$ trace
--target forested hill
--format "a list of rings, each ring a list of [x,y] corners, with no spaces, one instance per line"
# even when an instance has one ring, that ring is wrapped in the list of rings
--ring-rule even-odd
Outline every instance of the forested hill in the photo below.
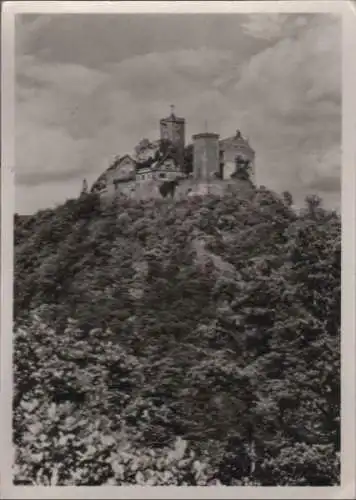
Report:
[[[339,483],[339,429],[340,253],[341,227],[339,215],[323,209],[317,197],[310,197],[298,215],[291,207],[291,196],[279,196],[265,189],[255,189],[244,201],[232,192],[223,198],[212,196],[194,197],[179,201],[156,200],[148,201],[121,200],[110,207],[101,208],[98,196],[90,194],[27,218],[15,217],[15,360],[14,437],[17,447],[16,481],[20,483],[55,484],[183,484],[330,485]]]

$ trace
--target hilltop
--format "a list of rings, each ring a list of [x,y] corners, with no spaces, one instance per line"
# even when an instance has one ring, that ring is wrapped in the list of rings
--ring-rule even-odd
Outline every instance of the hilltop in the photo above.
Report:
[[[265,188],[254,189],[242,199],[232,192],[220,197],[215,195],[195,196],[182,200],[147,200],[119,199],[105,207],[93,192],[27,218],[15,217],[15,358],[14,439],[17,446],[16,481],[20,484],[92,485],[97,484],[230,484],[319,486],[339,483],[340,303],[340,257],[341,227],[339,214],[324,209],[316,197],[308,199],[304,210],[295,213],[289,193],[279,196]]]

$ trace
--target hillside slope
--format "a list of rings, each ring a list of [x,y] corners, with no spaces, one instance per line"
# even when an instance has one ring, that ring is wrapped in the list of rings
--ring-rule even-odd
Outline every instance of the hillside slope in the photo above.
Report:
[[[14,439],[17,446],[16,482],[20,483],[57,484],[198,484],[325,485],[338,484],[340,359],[340,217],[312,202],[298,215],[291,209],[289,196],[281,197],[261,188],[242,201],[233,192],[221,198],[216,196],[194,197],[179,201],[155,200],[147,201],[119,200],[104,209],[94,193],[70,201],[54,210],[43,211],[25,220],[15,219],[15,366]]]

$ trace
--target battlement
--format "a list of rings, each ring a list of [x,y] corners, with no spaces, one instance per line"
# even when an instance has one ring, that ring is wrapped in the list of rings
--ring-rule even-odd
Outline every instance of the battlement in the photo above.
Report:
[[[204,133],[199,133],[195,134],[192,136],[193,140],[204,139],[219,139],[219,134],[208,132],[202,132]]]

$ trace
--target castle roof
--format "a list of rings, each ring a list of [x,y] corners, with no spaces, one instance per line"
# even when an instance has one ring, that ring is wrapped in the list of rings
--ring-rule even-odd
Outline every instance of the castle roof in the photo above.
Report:
[[[171,105],[171,113],[168,117],[160,119],[160,123],[169,122],[180,123],[184,123],[185,121],[185,119],[181,117],[177,117],[175,114],[173,105]]]
[[[120,157],[120,156],[115,157],[114,162],[107,168],[106,172],[113,170],[122,163],[127,160],[131,161],[134,165],[136,163],[134,159],[128,154],[126,154]]]
[[[133,164],[133,166],[136,166],[136,161],[128,154],[126,154],[122,156],[116,156],[114,160],[109,166],[97,179],[93,184],[91,188],[91,192],[94,192],[101,189],[105,183],[106,181],[107,174],[116,169],[119,168],[120,164],[127,160]],[[128,179],[131,176],[127,176]]]
[[[253,151],[247,139],[243,137],[240,131],[241,130],[237,130],[235,135],[224,139],[220,140],[220,144],[222,147],[232,145],[236,146],[240,146],[251,150],[252,153]]]
[[[136,171],[147,170],[151,170],[154,163],[154,159],[153,161],[151,158],[143,162],[138,162],[135,167]]]
[[[181,117],[177,117],[175,114],[171,114],[171,115],[165,118],[162,118],[160,121],[160,123],[169,122],[180,123],[184,123],[185,121],[185,119]]]
[[[210,132],[201,132],[203,133],[199,133],[195,134],[192,136],[193,140],[200,138],[212,138],[217,139],[219,138],[219,134],[214,133]]]

